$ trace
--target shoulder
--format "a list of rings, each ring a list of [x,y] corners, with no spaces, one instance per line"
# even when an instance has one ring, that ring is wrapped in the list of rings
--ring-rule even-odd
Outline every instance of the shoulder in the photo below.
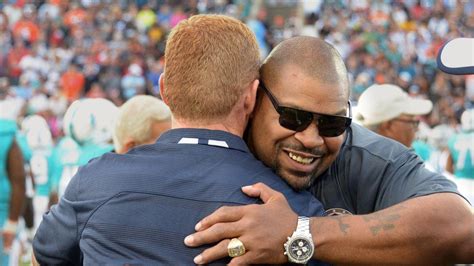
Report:
[[[348,156],[353,160],[364,159],[364,162],[370,163],[379,162],[394,162],[405,159],[406,160],[409,156],[415,154],[410,149],[406,148],[403,144],[375,133],[368,129],[354,123],[350,128],[346,141],[341,149],[340,156]]]

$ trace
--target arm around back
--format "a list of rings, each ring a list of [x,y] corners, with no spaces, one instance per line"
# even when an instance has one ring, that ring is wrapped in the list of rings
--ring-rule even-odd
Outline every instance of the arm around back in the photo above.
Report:
[[[318,259],[333,263],[357,263],[384,264],[389,263],[398,264],[463,263],[474,263],[474,216],[471,208],[463,198],[453,193],[438,193],[408,200],[380,211],[366,215],[338,216],[319,218],[313,218],[311,225],[312,233],[316,248],[315,254]]]

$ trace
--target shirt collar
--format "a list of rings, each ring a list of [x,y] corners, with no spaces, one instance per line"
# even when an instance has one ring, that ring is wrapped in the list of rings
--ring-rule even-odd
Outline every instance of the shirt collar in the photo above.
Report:
[[[192,128],[180,128],[178,129],[173,129],[169,130],[161,135],[157,141],[157,143],[173,143],[185,145],[194,144],[214,146],[222,148],[228,148],[242,151],[248,153],[250,152],[246,144],[243,139],[231,133],[219,130],[198,129]]]

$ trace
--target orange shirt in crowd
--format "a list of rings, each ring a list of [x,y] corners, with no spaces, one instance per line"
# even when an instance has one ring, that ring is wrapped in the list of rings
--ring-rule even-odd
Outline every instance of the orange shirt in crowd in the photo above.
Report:
[[[81,22],[85,21],[87,15],[86,11],[80,8],[76,8],[67,12],[64,17],[64,24],[69,27],[73,27],[77,25],[83,23]]]
[[[19,78],[23,70],[19,67],[19,63],[23,57],[29,54],[29,50],[22,46],[20,47],[15,47],[8,53],[7,62],[9,76],[17,78]]]
[[[73,101],[79,98],[81,93],[82,93],[85,83],[85,78],[83,74],[77,71],[73,70],[67,70],[61,77],[60,82],[60,86],[63,94],[69,101]]]
[[[37,41],[39,37],[40,33],[40,29],[39,28],[36,24],[29,20],[25,20],[23,19],[21,20],[20,20],[14,25],[13,30],[13,34],[16,38],[20,38],[25,39],[33,43]]]

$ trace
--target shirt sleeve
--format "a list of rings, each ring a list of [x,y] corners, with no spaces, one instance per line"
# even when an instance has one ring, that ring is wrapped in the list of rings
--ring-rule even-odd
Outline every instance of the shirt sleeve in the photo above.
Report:
[[[408,199],[431,194],[446,192],[459,194],[456,185],[445,177],[437,173],[432,172],[425,168],[423,161],[412,151],[406,150],[388,161],[373,163],[373,165],[365,164],[366,169],[364,171],[363,178],[359,178],[357,196],[358,200],[357,204],[360,208],[364,208],[358,203],[369,204],[374,207],[373,211],[377,211],[392,206]]]
[[[81,258],[81,254],[79,246],[77,215],[75,207],[79,187],[80,175],[76,175],[71,181],[64,195],[60,200],[58,204],[52,207],[50,211],[43,216],[43,219],[37,231],[33,241],[33,246],[34,254],[38,262],[42,265],[80,265]]]
[[[381,193],[377,203],[382,209],[392,205],[408,199],[432,194],[446,192],[459,194],[460,195],[455,184],[442,175],[431,171],[427,169],[421,159],[411,151],[405,154],[405,156],[400,156],[399,160],[392,163],[388,168],[388,178],[384,179],[381,185]]]

